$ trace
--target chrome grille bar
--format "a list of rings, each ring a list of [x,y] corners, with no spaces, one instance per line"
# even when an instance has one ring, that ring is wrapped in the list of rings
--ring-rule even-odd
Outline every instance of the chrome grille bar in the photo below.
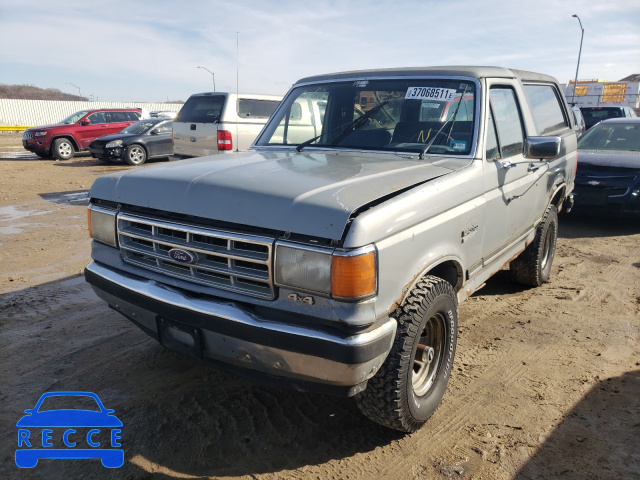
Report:
[[[171,222],[128,214],[118,214],[118,237],[121,253],[125,262],[150,270],[203,285],[214,287],[262,298],[270,299],[274,298],[272,264],[273,238],[241,234]],[[195,260],[190,263],[183,263],[175,260],[169,255],[169,251],[176,248],[189,252]]]

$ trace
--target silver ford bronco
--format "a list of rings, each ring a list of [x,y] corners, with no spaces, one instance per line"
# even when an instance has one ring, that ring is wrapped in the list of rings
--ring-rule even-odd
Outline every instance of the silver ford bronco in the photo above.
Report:
[[[432,67],[348,72],[304,78],[292,87],[248,152],[231,155],[204,157],[107,175],[97,179],[90,191],[89,220],[93,258],[84,275],[99,297],[168,348],[260,381],[354,397],[361,411],[373,421],[408,433],[420,427],[437,409],[452,371],[458,328],[457,305],[482,286],[490,276],[508,265],[513,281],[536,287],[549,279],[556,244],[559,210],[570,207],[576,166],[576,140],[569,108],[554,77],[494,67]]]

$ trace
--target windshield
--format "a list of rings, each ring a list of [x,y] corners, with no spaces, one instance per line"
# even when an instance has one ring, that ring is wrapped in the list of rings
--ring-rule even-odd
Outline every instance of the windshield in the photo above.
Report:
[[[578,148],[581,150],[599,150],[640,151],[640,123],[602,123],[593,127],[578,140]]]
[[[219,121],[225,103],[226,97],[221,95],[212,96],[208,95],[195,95],[190,97],[178,113],[175,119],[176,122],[211,123]]]
[[[142,134],[148,131],[155,126],[158,122],[151,122],[143,120],[135,123],[123,129],[120,133],[129,134]]]
[[[592,124],[597,123],[608,118],[618,118],[623,116],[620,108],[594,107],[592,108],[581,108],[581,109],[585,122]]]
[[[82,118],[90,112],[88,111],[79,111],[81,112],[77,112],[61,121],[60,123],[63,124],[73,124],[80,120]]]
[[[368,80],[329,83],[301,86],[292,90],[256,142],[258,146],[283,145],[307,147],[371,149],[387,151],[411,152],[420,154],[429,143],[433,142],[427,153],[465,155],[471,152],[475,122],[476,90],[474,82],[448,79],[392,79],[388,80]]]

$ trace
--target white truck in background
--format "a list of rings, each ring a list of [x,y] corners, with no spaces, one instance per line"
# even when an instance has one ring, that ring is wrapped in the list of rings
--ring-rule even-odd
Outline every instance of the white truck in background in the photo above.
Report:
[[[243,151],[248,149],[282,99],[280,96],[253,94],[240,94],[220,92],[206,92],[192,95],[180,110],[173,123],[173,158],[177,159],[210,155],[234,151]]]

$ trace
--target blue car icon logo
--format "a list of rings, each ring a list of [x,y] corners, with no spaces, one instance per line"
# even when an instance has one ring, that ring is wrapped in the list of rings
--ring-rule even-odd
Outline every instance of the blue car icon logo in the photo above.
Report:
[[[114,410],[106,409],[95,393],[78,391],[45,392],[40,398],[33,409],[25,409],[25,415],[15,424],[18,428],[18,447],[15,452],[15,464],[21,468],[34,468],[40,459],[100,459],[103,466],[109,468],[120,468],[124,462],[124,453],[120,443],[122,422],[114,415]]]

